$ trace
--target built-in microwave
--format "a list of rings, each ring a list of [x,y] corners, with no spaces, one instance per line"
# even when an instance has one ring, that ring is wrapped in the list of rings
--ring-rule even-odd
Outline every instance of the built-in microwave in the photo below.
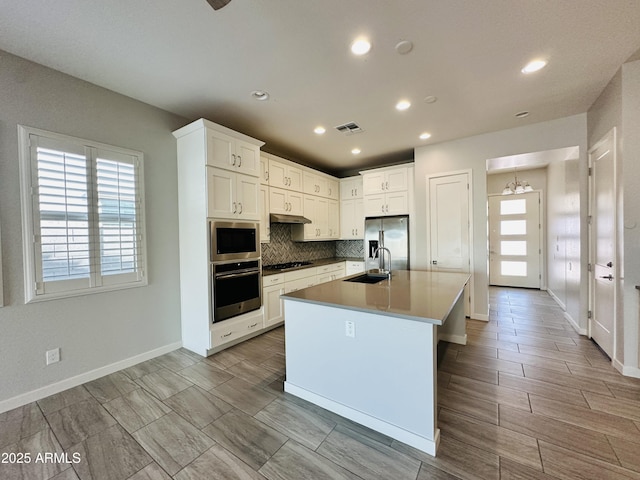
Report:
[[[210,250],[211,262],[220,262],[234,260],[238,260],[255,259],[260,257],[260,253],[259,226],[258,222],[248,222],[220,221],[214,220],[210,222]]]

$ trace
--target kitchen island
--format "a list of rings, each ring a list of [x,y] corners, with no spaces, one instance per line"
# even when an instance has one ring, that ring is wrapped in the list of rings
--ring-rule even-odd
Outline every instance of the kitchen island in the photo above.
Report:
[[[342,279],[283,295],[285,307],[286,372],[285,391],[432,455],[436,454],[439,437],[436,419],[437,345],[439,338],[456,343],[466,343],[463,290],[470,274],[412,271],[394,271],[391,280],[386,279],[374,284],[352,282]]]

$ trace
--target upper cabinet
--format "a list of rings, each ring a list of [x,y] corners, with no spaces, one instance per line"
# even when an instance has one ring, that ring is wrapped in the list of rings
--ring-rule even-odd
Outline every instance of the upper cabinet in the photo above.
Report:
[[[260,176],[260,154],[259,147],[251,143],[212,129],[207,129],[207,165],[237,172],[256,177]]]
[[[376,194],[390,192],[404,191],[408,190],[408,185],[409,167],[390,167],[392,168],[378,169],[363,173],[363,191],[364,195]]]
[[[218,168],[207,167],[208,217],[253,220],[260,220],[261,215],[260,206],[260,187],[258,179],[252,176],[232,172]]]
[[[282,188],[302,192],[303,190],[303,172],[300,167],[285,161],[276,160],[275,158],[269,156],[268,177],[268,182],[271,187]]]
[[[349,200],[355,198],[362,198],[363,194],[363,177],[361,175],[340,179],[340,200]]]
[[[269,181],[269,159],[262,154],[261,153],[260,160],[260,183],[264,185],[268,185]]]
[[[389,167],[362,172],[363,180],[363,207],[365,217],[378,216],[387,216],[404,214],[408,214],[411,202],[413,178],[413,166],[400,166],[398,167]]]

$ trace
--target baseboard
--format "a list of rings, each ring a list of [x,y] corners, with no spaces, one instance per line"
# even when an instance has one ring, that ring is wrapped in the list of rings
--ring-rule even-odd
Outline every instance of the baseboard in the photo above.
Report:
[[[640,368],[636,367],[628,366],[623,365],[622,363],[614,359],[612,363],[615,369],[619,371],[622,375],[635,378],[640,378]]]
[[[488,321],[489,321],[489,315],[487,314],[471,313],[470,317],[468,317],[475,320]]]
[[[563,315],[565,319],[569,322],[576,332],[581,335],[587,335],[587,330],[588,329],[579,327],[579,326],[571,316],[568,312],[565,311]]]
[[[436,452],[440,438],[440,430],[436,427],[433,440],[426,438],[347,406],[324,397],[292,384],[285,381],[284,388],[286,392],[303,399],[341,416],[356,422],[413,447],[432,456],[436,456]]]
[[[547,289],[547,292],[562,309],[562,310],[566,312],[566,305],[555,295],[551,289]]]
[[[458,344],[462,345],[466,345],[467,343],[467,336],[466,334],[462,335],[448,334],[439,334],[438,336],[438,340],[446,341],[446,342]]]
[[[99,378],[167,353],[182,347],[182,342],[180,341],[113,363],[57,382],[19,395],[0,402],[0,413],[2,413],[77,386],[95,380]]]

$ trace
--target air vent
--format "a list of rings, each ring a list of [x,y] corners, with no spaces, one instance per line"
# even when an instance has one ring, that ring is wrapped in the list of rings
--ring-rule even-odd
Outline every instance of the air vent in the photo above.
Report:
[[[354,122],[350,122],[340,125],[336,126],[335,129],[342,133],[346,135],[351,135],[357,133],[364,131],[363,130],[359,125]]]

